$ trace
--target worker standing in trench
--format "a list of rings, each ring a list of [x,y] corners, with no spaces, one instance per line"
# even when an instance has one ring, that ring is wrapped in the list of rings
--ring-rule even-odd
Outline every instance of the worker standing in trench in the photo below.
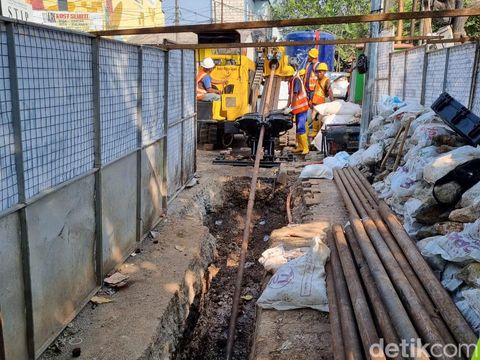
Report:
[[[293,67],[289,66],[287,69],[287,78],[289,86],[289,98],[286,109],[284,111],[285,115],[291,113],[295,116],[296,130],[296,135],[297,147],[291,152],[304,155],[309,154],[309,147],[306,128],[307,124],[307,118],[309,106],[306,89],[299,73],[297,73]]]
[[[311,103],[313,107],[317,105],[325,103],[328,97],[329,101],[334,101],[333,92],[330,80],[326,75],[326,73],[329,69],[327,63],[317,63],[317,64],[314,70],[316,74],[317,79],[315,89],[312,98]],[[312,113],[312,130],[309,134],[310,140],[311,142],[319,132],[321,128],[320,120],[318,119],[316,111],[313,108]]]
[[[221,91],[213,88],[212,85],[217,84],[225,85],[227,82],[227,80],[221,81],[213,79],[210,75],[214,68],[215,64],[212,58],[208,57],[201,62],[199,71],[196,78],[196,85],[197,101],[212,102],[212,118],[215,120],[225,120],[225,118],[221,116],[220,112],[221,110]]]

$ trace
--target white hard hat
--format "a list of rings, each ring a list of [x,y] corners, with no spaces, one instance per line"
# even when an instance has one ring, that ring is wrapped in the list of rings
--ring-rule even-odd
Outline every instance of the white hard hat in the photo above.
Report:
[[[214,61],[210,57],[206,57],[201,63],[202,68],[211,69],[216,66],[215,65]]]

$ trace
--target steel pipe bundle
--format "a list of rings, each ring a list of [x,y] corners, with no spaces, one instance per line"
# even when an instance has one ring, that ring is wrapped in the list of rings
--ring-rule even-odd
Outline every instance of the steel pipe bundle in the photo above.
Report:
[[[449,295],[439,282],[396,216],[380,198],[358,169],[349,168],[335,171],[334,178],[349,213],[349,224],[343,229],[338,224],[332,227],[334,241],[329,244],[332,250],[332,271],[335,276],[342,272],[350,297],[351,308],[353,312],[366,358],[386,358],[383,353],[370,354],[369,349],[382,338],[386,344],[406,343],[415,358],[428,358],[430,354],[443,359],[461,359],[470,357],[477,339],[472,330],[456,307]],[[446,349],[448,344],[462,345],[463,354],[433,353],[433,347]],[[421,346],[425,346],[429,354],[422,350]],[[344,321],[340,310],[339,321]],[[346,334],[342,329],[344,342]],[[339,293],[335,294],[338,302]]]

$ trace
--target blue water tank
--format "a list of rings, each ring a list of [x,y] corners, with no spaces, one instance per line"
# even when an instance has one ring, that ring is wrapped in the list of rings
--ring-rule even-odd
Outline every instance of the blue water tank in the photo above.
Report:
[[[317,39],[324,40],[334,40],[336,36],[328,32],[320,31],[296,31],[298,32],[293,32],[286,35],[286,41],[313,41]],[[290,46],[286,47],[286,53],[291,58],[296,58],[300,69],[305,67],[308,57],[308,52],[313,46],[305,45],[307,46]],[[318,45],[317,48],[319,51],[319,62],[325,62],[328,66],[330,71],[334,71],[334,63],[335,45]]]

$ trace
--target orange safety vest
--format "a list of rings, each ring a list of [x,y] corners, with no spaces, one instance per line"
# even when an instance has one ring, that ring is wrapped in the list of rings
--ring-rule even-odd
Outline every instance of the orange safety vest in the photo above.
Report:
[[[315,88],[315,89],[312,100],[312,104],[315,105],[322,104],[326,102],[326,98],[328,95],[328,91],[330,86],[328,77],[324,77],[323,79],[317,81]]]
[[[307,64],[305,71],[304,79],[304,83],[306,90],[313,92],[315,88],[317,81],[317,75],[316,75],[314,70],[318,62],[311,62]]]
[[[208,74],[202,70],[200,70],[197,75],[196,80],[196,96],[197,100],[201,100],[206,93],[207,95],[207,90],[206,90],[201,82]]]
[[[298,75],[296,75],[290,80],[289,87],[289,93],[292,99],[291,103],[292,113],[295,115],[309,110],[309,106],[307,97],[305,87],[302,81]],[[294,92],[294,85],[295,79],[299,79],[301,84],[299,93],[295,95]]]

